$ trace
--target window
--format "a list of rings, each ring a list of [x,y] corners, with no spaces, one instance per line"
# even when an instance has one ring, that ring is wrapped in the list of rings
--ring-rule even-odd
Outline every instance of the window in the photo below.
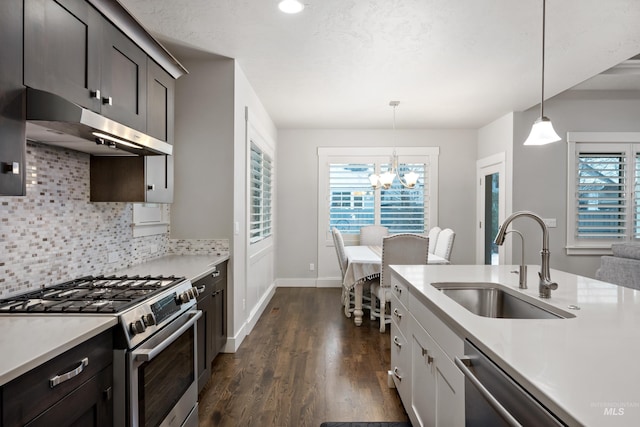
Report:
[[[272,231],[272,162],[269,156],[262,152],[253,142],[251,146],[250,171],[251,210],[250,219],[250,242],[255,243],[271,235]]]
[[[391,233],[424,233],[430,225],[437,223],[437,218],[433,215],[437,198],[437,164],[438,148],[412,148],[396,149],[398,156],[398,169],[401,176],[412,170],[419,175],[418,183],[412,190],[402,186],[397,177],[389,189],[373,189],[368,178],[373,173],[379,174],[389,169],[393,148],[366,149],[352,148],[320,148],[319,152],[320,198],[329,202],[320,204],[319,221],[320,233],[326,241],[330,241],[330,230],[335,227],[342,231],[345,239],[355,241],[362,226],[377,224],[387,226]]]
[[[568,203],[567,254],[595,254],[606,253],[612,243],[636,240],[640,237],[640,207],[638,203],[640,190],[640,133],[569,133]]]

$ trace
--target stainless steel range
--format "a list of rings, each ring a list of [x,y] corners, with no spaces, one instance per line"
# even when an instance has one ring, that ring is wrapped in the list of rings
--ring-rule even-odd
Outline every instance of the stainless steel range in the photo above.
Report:
[[[9,299],[0,300],[0,313],[25,314],[34,313],[68,314],[79,315],[83,314],[117,316],[119,322],[114,341],[114,425],[119,426],[198,426],[197,410],[196,345],[197,339],[196,322],[202,313],[195,309],[198,292],[187,279],[172,277],[89,276],[13,297]]]

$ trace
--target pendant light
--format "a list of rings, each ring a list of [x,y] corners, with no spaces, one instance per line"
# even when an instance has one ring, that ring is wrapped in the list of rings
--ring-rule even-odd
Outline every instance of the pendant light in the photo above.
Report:
[[[278,6],[281,11],[288,14],[295,14],[301,12],[304,8],[304,4],[297,0],[283,0],[279,2]]]
[[[524,145],[544,145],[562,140],[554,130],[550,119],[544,115],[544,74],[545,52],[545,26],[546,0],[542,0],[543,2],[542,38],[542,80],[541,87],[542,93],[540,107],[540,117],[535,122],[528,137],[524,143]]]

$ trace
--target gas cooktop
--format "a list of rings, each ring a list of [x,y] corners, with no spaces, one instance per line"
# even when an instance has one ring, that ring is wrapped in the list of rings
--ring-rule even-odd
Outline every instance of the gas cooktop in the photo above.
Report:
[[[0,300],[0,313],[119,313],[165,290],[184,282],[185,278],[168,277],[110,276],[88,276],[59,284]]]

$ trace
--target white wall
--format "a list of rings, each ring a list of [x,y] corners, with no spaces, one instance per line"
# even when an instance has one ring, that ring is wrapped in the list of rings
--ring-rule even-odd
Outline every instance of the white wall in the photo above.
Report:
[[[536,147],[522,145],[530,130],[532,122],[539,116],[539,106],[514,116],[514,167],[513,210],[531,210],[546,218],[556,218],[558,227],[550,229],[551,267],[593,278],[600,263],[600,256],[567,256],[565,251],[566,237],[566,215],[567,155],[566,132],[571,131],[640,131],[640,121],[637,116],[640,109],[640,99],[619,99],[619,93],[613,93],[611,99],[590,99],[590,92],[567,92],[545,102],[545,115],[552,120],[555,130],[562,138],[562,142]],[[526,245],[525,251],[527,263],[540,264],[540,254],[541,240],[539,226],[532,221],[514,222],[517,228],[525,233]],[[519,248],[514,246],[514,260],[520,259]]]
[[[335,281],[340,275],[334,248],[318,244],[317,234],[318,224],[318,167],[317,148],[333,146],[352,147],[424,146],[440,147],[439,166],[439,227],[451,227],[457,232],[451,262],[458,264],[473,264],[475,259],[474,249],[475,245],[475,218],[468,212],[475,212],[475,163],[477,156],[476,130],[325,130],[285,129],[278,132],[278,178],[277,187],[278,201],[276,277],[286,285],[312,286],[325,281]],[[315,264],[316,270],[310,272],[309,263]]]
[[[263,105],[236,61],[234,71],[234,148],[233,211],[233,219],[238,225],[238,233],[233,236],[234,275],[236,285],[233,290],[234,316],[233,320],[235,347],[237,349],[242,340],[252,329],[275,291],[275,235],[255,245],[248,246],[248,170],[248,148],[246,110],[252,127],[269,146],[276,150],[278,134],[275,126]],[[272,213],[275,221],[279,215],[276,208]],[[278,164],[274,168],[277,182]]]
[[[219,185],[230,183],[233,178],[233,143],[234,61],[226,58],[215,57],[210,59],[190,60],[182,60],[189,73],[177,80],[176,84],[175,151],[174,155],[175,179],[174,201],[171,211],[171,237],[185,239],[232,238],[232,214],[233,188],[229,185]]]
[[[274,286],[274,252],[272,246],[275,239],[271,239],[271,248],[263,247],[262,256],[258,259],[248,250],[247,231],[247,164],[245,107],[249,110],[256,124],[275,148],[277,133],[275,126],[235,60],[201,53],[194,56],[179,59],[190,72],[177,81],[176,92],[175,196],[171,211],[171,238],[184,239],[227,238],[230,242],[230,256],[228,287],[228,341],[225,351],[235,351],[254,325],[273,292]]]
[[[513,133],[514,113],[509,113],[478,130],[478,160],[484,159],[497,154],[504,153],[505,161],[505,187],[499,190],[505,194],[505,211],[507,215],[511,213],[513,200],[512,196],[513,182]],[[511,263],[511,239],[508,239],[504,244],[505,258],[507,263]],[[477,247],[483,244],[477,241]],[[476,203],[480,202],[476,196]],[[478,233],[476,237],[478,240]]]

